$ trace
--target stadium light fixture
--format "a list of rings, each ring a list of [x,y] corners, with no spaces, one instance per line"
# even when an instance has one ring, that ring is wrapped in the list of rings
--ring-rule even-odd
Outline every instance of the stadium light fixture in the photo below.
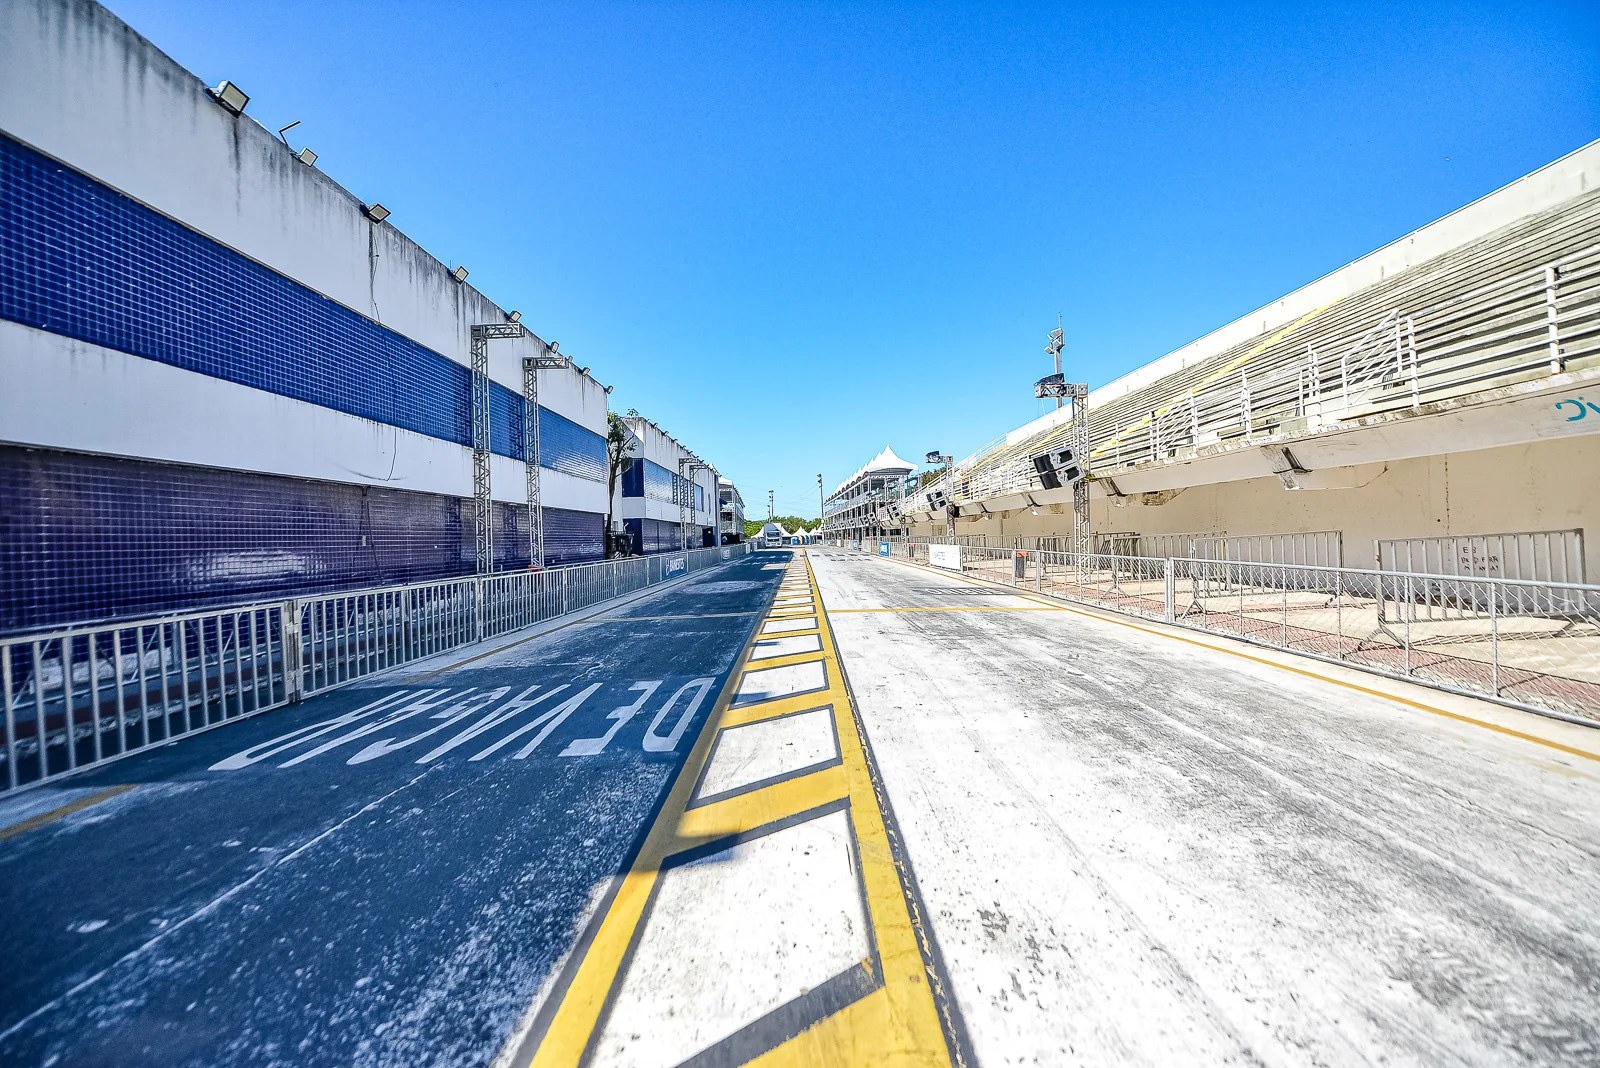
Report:
[[[464,283],[469,275],[468,270],[462,266],[458,266],[452,273],[452,277],[459,283]]]
[[[363,208],[366,215],[375,223],[382,223],[390,216],[391,212],[380,203],[376,202]]]
[[[508,321],[514,324],[520,322],[521,316],[521,312],[518,310],[512,310],[508,316]]]
[[[308,166],[314,166],[319,155],[309,148],[304,148],[297,154],[297,158],[304,164]]]
[[[247,107],[250,97],[230,81],[224,81],[210,92],[218,103],[235,115],[241,115]]]

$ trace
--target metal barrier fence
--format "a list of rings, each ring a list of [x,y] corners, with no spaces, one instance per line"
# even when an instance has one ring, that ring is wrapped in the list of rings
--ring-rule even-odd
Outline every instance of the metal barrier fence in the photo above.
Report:
[[[1463,575],[1420,574],[1296,564],[1030,551],[961,545],[960,570],[966,574],[1053,597],[1223,635],[1592,726],[1600,726],[1600,586]],[[949,538],[891,538],[891,556],[927,564],[929,544],[948,544]]]
[[[519,629],[748,554],[749,543],[536,572],[517,572],[314,596],[0,638],[0,697],[4,703],[1,792],[37,784],[188,734],[288,704],[384,670]]]

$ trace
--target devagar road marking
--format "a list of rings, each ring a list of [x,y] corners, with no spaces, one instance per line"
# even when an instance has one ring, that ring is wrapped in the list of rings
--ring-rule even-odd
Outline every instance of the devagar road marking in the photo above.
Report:
[[[824,612],[804,621],[816,645],[779,646],[764,659],[753,660],[772,624],[755,628],[629,870],[614,882],[526,1033],[514,1037],[497,1063],[515,1068],[574,1068],[643,1063],[787,1066],[969,1063],[961,1028],[868,750]],[[800,559],[791,571],[814,598],[820,598],[808,562]],[[866,942],[845,919],[864,917]]]

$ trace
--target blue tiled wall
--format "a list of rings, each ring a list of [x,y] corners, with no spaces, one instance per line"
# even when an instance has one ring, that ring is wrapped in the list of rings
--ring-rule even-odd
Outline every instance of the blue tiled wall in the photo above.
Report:
[[[649,460],[636,458],[620,477],[623,497],[642,497],[674,503],[678,501],[678,493],[693,484],[695,507],[704,511],[704,488]]]
[[[650,555],[659,553],[680,551],[683,547],[679,540],[679,524],[670,522],[647,519],[631,518],[623,521],[631,542],[631,552],[637,555]],[[716,543],[714,527],[696,527],[691,530],[691,548],[714,547]]]
[[[471,445],[469,369],[17,142],[0,134],[0,317],[77,339],[462,444]],[[604,438],[544,408],[540,424],[541,465],[604,481]],[[494,382],[491,386],[491,446],[500,455],[523,459],[522,397]]]
[[[632,553],[639,555],[649,555],[681,549],[678,534],[679,524],[647,519],[631,518],[623,521],[632,542]]]
[[[93,619],[137,615],[282,595],[397,583],[468,574],[473,570],[470,499],[14,447],[0,449],[0,633]],[[603,515],[546,509],[546,563],[556,565],[603,557]],[[527,507],[496,504],[496,548],[499,567],[526,567]]]

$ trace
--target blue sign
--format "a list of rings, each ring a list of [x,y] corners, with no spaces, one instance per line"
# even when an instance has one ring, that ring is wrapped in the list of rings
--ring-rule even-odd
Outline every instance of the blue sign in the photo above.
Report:
[[[878,553],[880,556],[887,557],[891,555],[890,548],[890,542],[887,540],[880,540],[878,544]]]

